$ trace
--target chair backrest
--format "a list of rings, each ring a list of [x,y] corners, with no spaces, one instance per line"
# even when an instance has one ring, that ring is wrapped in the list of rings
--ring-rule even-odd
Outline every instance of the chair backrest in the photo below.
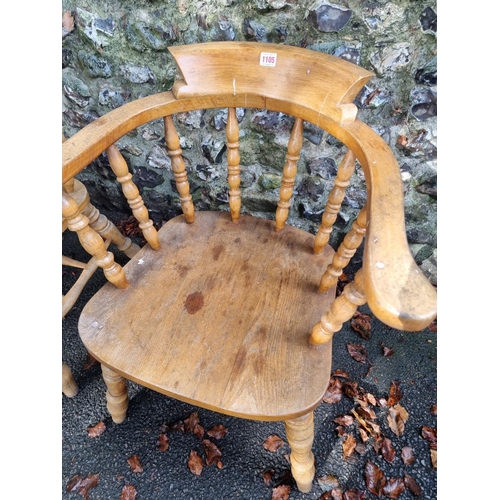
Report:
[[[319,253],[327,242],[356,159],[362,167],[366,181],[367,201],[352,229],[337,252],[339,270],[348,262],[366,232],[363,261],[364,290],[371,310],[381,321],[393,327],[409,331],[424,329],[436,316],[436,291],[417,266],[408,247],[405,230],[403,188],[399,166],[389,147],[377,133],[357,118],[357,109],[352,101],[372,75],[362,68],[333,56],[297,47],[251,42],[213,42],[209,43],[169,47],[182,75],[170,91],[138,99],[110,112],[91,123],[63,143],[63,159],[62,178],[63,185],[74,177],[100,155],[105,152],[147,240],[153,248],[159,244],[154,227],[126,164],[115,143],[127,133],[148,122],[163,118],[167,147],[184,214],[188,223],[196,217],[181,149],[173,118],[176,114],[199,109],[228,108],[227,139],[227,155],[230,210],[234,221],[238,220],[240,209],[240,173],[239,132],[235,108],[256,108],[282,112],[295,117],[284,165],[282,181],[276,215],[276,229],[281,231],[287,219],[302,141],[303,122],[308,122],[324,130],[342,142],[349,150],[341,164],[315,240],[314,252]],[[333,269],[326,281],[339,272]],[[118,273],[115,268],[109,275]],[[106,260],[101,251],[101,261]]]

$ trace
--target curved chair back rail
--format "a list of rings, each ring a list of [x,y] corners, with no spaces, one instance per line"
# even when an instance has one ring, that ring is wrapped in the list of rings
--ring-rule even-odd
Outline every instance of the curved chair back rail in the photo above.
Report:
[[[436,316],[436,291],[416,265],[408,246],[405,232],[403,190],[399,166],[389,146],[367,125],[355,117],[355,106],[349,103],[361,89],[371,74],[363,69],[332,56],[294,47],[246,42],[216,42],[212,43],[170,48],[183,76],[174,86],[173,92],[165,92],[136,100],[110,112],[91,123],[63,143],[62,184],[71,179],[128,132],[150,121],[184,112],[198,109],[247,107],[260,108],[286,113],[318,126],[338,139],[352,151],[363,168],[367,189],[367,223],[363,262],[364,290],[369,307],[380,320],[392,327],[409,331],[424,329]],[[260,56],[263,52],[276,54],[276,67],[266,67],[265,77],[251,77],[250,64],[259,69]],[[232,55],[237,49],[242,56]]]

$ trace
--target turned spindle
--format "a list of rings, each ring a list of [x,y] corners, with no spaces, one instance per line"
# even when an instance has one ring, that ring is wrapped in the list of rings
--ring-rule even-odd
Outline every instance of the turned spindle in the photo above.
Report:
[[[79,207],[75,200],[68,195],[63,188],[62,193],[62,215],[67,221],[68,229],[76,233],[83,248],[96,259],[98,265],[103,269],[105,277],[112,283],[119,288],[127,288],[129,285],[122,267],[114,261],[113,254],[107,250],[106,244],[100,235],[93,229],[89,226],[87,217],[79,212]]]
[[[90,227],[92,228],[105,239],[110,239],[115,245],[116,243],[118,249],[123,252],[131,259],[140,249],[138,245],[132,242],[130,238],[124,236],[110,220],[98,211],[98,209],[89,203],[82,213],[88,217]]]
[[[299,153],[302,147],[303,131],[303,120],[297,117],[293,126],[289,140],[282,180],[280,191],[280,198],[276,212],[276,231],[281,231],[285,224],[289,213],[289,209],[291,205],[290,200],[292,196],[297,170],[297,163],[300,157]]]
[[[227,151],[228,174],[229,194],[229,201],[231,216],[233,222],[238,222],[240,216],[241,200],[241,192],[239,188],[240,184],[240,164],[239,141],[239,129],[236,112],[236,108],[229,108],[226,130],[227,143],[226,141]]]
[[[313,250],[314,254],[320,254],[329,240],[332,229],[335,222],[343,200],[345,196],[345,192],[354,171],[355,163],[355,157],[352,151],[348,150],[338,168],[337,174],[334,180],[334,186],[330,192],[328,201],[323,214],[321,224],[316,235]]]
[[[351,230],[345,236],[337,251],[334,255],[331,263],[323,275],[318,290],[321,293],[325,293],[333,287],[336,287],[339,277],[342,273],[344,268],[348,265],[351,259],[361,244],[366,233],[367,215],[366,207],[363,207],[357,218],[353,223]]]
[[[342,327],[343,323],[352,318],[358,307],[366,303],[366,298],[364,293],[363,278],[363,271],[361,268],[356,274],[353,282],[346,285],[341,295],[334,300],[328,312],[321,317],[321,319],[313,328],[309,338],[309,344],[313,346],[318,346],[327,342],[332,338],[335,332],[339,331]]]
[[[118,149],[115,145],[111,145],[106,151],[110,165],[118,180],[122,187],[122,190],[135,217],[139,221],[139,226],[143,233],[144,237],[154,250],[158,249],[160,245],[157,232],[154,227],[153,222],[149,217],[149,213],[147,209],[136,185],[132,180],[132,175],[129,171],[128,166],[125,160]]]
[[[194,221],[194,207],[193,203],[186,171],[178,134],[176,130],[171,116],[165,116],[164,121],[165,135],[168,153],[171,159],[172,169],[180,199],[182,211],[185,217],[186,222],[191,223]]]

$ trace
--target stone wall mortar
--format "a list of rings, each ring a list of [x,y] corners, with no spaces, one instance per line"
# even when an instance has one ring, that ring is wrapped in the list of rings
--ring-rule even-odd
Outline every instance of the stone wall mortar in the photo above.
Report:
[[[68,137],[98,117],[130,100],[170,89],[177,73],[176,66],[168,51],[168,46],[218,40],[250,40],[300,46],[339,56],[364,67],[376,74],[356,99],[360,118],[377,131],[390,145],[400,165],[404,186],[408,241],[417,261],[433,282],[437,283],[436,265],[437,145],[437,27],[436,4],[435,0],[359,0],[302,2],[298,0],[236,0],[200,1],[62,0],[62,132]],[[238,109],[241,129],[242,198],[244,211],[271,217],[279,191],[276,182],[282,168],[291,121],[282,114]],[[225,111],[214,110],[203,113],[188,113],[176,118],[196,208],[227,208],[227,174],[225,168]],[[345,147],[310,124],[306,124],[304,145],[300,160],[289,223],[314,233]],[[146,202],[154,201],[158,208],[152,215],[159,222],[181,212],[163,134],[163,123],[158,121],[146,125],[121,139],[118,144],[132,170]],[[87,184],[97,208],[129,212],[104,155],[78,176]],[[331,242],[335,247],[351,226],[366,196],[362,169],[358,165],[346,195]],[[97,195],[96,185],[104,186],[108,200]]]

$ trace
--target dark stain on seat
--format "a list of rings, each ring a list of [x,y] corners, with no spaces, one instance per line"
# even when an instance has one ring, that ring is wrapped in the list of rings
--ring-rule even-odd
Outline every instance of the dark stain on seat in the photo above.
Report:
[[[194,292],[187,297],[185,303],[185,308],[189,314],[194,314],[202,308],[204,304],[204,297],[201,292],[197,291],[198,292]]]

